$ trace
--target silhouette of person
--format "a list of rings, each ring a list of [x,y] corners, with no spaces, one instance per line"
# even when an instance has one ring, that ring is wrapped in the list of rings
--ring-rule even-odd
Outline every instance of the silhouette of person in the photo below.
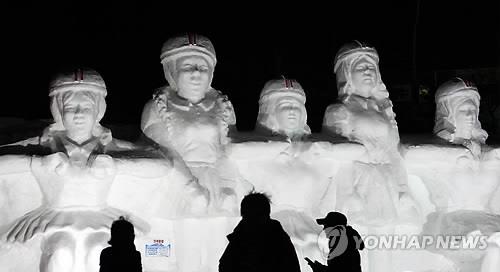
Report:
[[[337,212],[329,212],[325,218],[321,218],[316,220],[319,225],[323,225],[325,233],[329,241],[329,252],[327,266],[322,264],[317,261],[311,261],[308,257],[306,259],[314,272],[331,272],[335,271],[350,272],[361,272],[360,259],[359,251],[364,249],[364,243],[359,234],[355,229],[347,225],[347,219],[344,214]]]
[[[252,192],[244,197],[241,203],[241,213],[242,219],[235,228],[233,232],[227,236],[229,243],[219,261],[219,272],[248,272],[252,271],[259,272],[300,272],[300,265],[294,248],[289,236],[283,229],[279,221],[270,218],[270,214],[271,210],[269,197],[261,193]]]
[[[121,215],[120,218],[112,223],[111,230],[111,238],[108,242],[111,246],[106,248],[101,251],[100,260],[100,268],[99,272],[142,272],[141,255],[136,249],[134,243],[135,234],[134,233],[134,226]]]

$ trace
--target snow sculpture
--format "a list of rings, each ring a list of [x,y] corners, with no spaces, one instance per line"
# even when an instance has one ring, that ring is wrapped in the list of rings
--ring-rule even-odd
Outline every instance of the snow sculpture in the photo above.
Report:
[[[454,78],[442,84],[436,92],[436,112],[434,133],[439,139],[431,144],[410,145],[405,156],[409,174],[420,178],[426,186],[430,194],[430,199],[435,206],[435,212],[428,214],[427,220],[423,226],[422,234],[429,235],[461,235],[465,237],[472,237],[479,235],[495,237],[500,229],[500,217],[495,199],[500,181],[500,162],[497,149],[484,145],[488,134],[482,129],[478,119],[480,97],[477,88],[471,83],[458,78]],[[491,246],[490,250],[468,248],[459,250],[446,248],[434,249],[435,244],[428,247],[434,252],[440,254],[453,264],[457,271],[479,271],[482,265],[484,271],[491,270],[493,266],[498,269],[492,256],[496,252],[494,238],[490,238],[489,242]]]
[[[256,130],[260,134],[269,136],[278,135],[286,136],[289,140],[302,137],[310,135],[311,131],[307,124],[307,114],[305,106],[306,97],[303,88],[297,81],[284,78],[277,80],[271,80],[266,83],[260,95],[259,106],[259,111],[257,119]]]
[[[13,242],[25,243],[41,237],[41,253],[39,267],[39,271],[98,271],[98,254],[105,244],[111,222],[123,215],[129,217],[141,235],[149,232],[151,227],[146,221],[127,212],[107,205],[112,185],[118,175],[137,176],[144,178],[172,178],[172,183],[177,182],[182,188],[175,193],[188,198],[180,201],[178,206],[170,208],[168,213],[160,216],[174,217],[190,211],[188,201],[203,207],[206,203],[203,188],[196,183],[188,172],[180,172],[174,169],[172,159],[166,158],[159,152],[140,150],[128,143],[113,139],[110,131],[99,123],[105,112],[106,87],[103,78],[95,71],[78,69],[73,72],[63,73],[56,77],[50,86],[51,107],[54,123],[45,129],[42,136],[24,141],[25,148],[16,145],[10,146],[11,150],[21,150],[34,155],[10,155],[0,156],[0,168],[3,176],[16,173],[31,172],[38,184],[41,195],[41,205],[15,220],[1,229],[2,246],[9,252],[23,247]],[[2,267],[23,270],[11,259],[4,252],[1,259]],[[151,159],[144,157],[148,153]],[[29,271],[37,267],[28,267]]]
[[[317,141],[311,136],[311,132],[307,124],[307,114],[305,106],[306,96],[302,86],[295,80],[282,78],[268,81],[261,92],[259,103],[259,110],[255,132],[245,141],[231,145],[230,159],[236,162],[243,176],[255,186],[255,190],[269,195],[272,202],[272,212],[271,217],[280,221],[284,229],[290,236],[298,254],[302,271],[312,271],[303,257],[308,257],[320,260],[325,260],[317,244],[318,235],[321,231],[321,227],[317,225],[314,219],[336,209],[336,183],[335,176],[341,167],[349,160],[362,155],[362,148],[358,144],[344,144],[334,145],[328,142]],[[338,155],[337,151],[344,152],[345,157]]]
[[[209,190],[208,216],[226,215],[233,218],[235,222],[215,223],[203,227],[204,231],[199,230],[203,220],[178,222],[178,250],[183,252],[179,258],[181,268],[187,271],[204,269],[216,271],[218,265],[217,261],[224,249],[226,242],[224,238],[225,228],[230,229],[237,220],[239,203],[245,193],[251,190],[252,186],[240,178],[236,168],[225,158],[225,149],[230,140],[228,136],[229,132],[235,129],[236,118],[232,104],[225,95],[211,87],[216,61],[216,54],[212,43],[208,38],[197,34],[187,34],[168,39],[163,46],[161,56],[165,76],[169,86],[158,89],[151,100],[144,107],[141,123],[141,128],[145,135],[160,145],[176,151],[182,157],[189,169],[198,179],[200,184]],[[200,254],[208,254],[210,263],[204,263]],[[210,242],[210,237],[219,232],[221,238]]]
[[[399,137],[395,115],[392,109],[392,103],[389,98],[389,94],[382,80],[378,66],[379,58],[376,50],[357,41],[343,45],[336,55],[334,69],[337,80],[338,97],[342,104],[329,105],[325,113],[323,127],[326,133],[342,135],[352,141],[358,142],[364,145],[371,161],[383,163],[393,160],[392,156],[397,156],[397,148],[399,141]]]
[[[360,203],[355,205],[365,207],[360,211],[344,211],[352,216],[361,212],[367,221],[378,221],[377,225],[386,220],[391,221],[409,212],[413,204],[409,195],[406,173],[399,150],[399,137],[397,125],[388,92],[382,80],[378,66],[379,57],[376,50],[357,41],[346,44],[339,50],[335,58],[335,70],[340,103],[331,105],[326,109],[323,126],[325,133],[342,135],[352,141],[362,143],[368,155],[366,159],[356,162],[353,171],[353,176],[355,187],[355,196],[348,202]],[[347,204],[345,209],[349,209]]]
[[[394,226],[399,221],[413,221],[418,220],[418,210],[408,189],[408,180],[403,160],[399,152],[399,133],[389,94],[382,80],[378,64],[379,58],[377,51],[372,47],[356,41],[347,43],[338,50],[335,59],[334,69],[337,81],[338,97],[341,103],[331,105],[326,109],[323,124],[323,131],[328,134],[339,134],[352,141],[360,143],[364,146],[367,156],[353,163],[350,173],[345,178],[351,182],[353,187],[345,201],[339,203],[339,210],[347,215],[352,221],[371,226],[373,231],[381,234],[394,232],[390,225]],[[374,261],[370,265],[374,271],[382,271],[390,268],[390,254],[385,252],[380,256],[373,256],[369,259]]]
[[[481,144],[484,144],[488,136],[487,132],[482,129],[478,118],[480,97],[477,88],[471,82],[462,80],[461,78],[455,78],[442,84],[437,90],[435,95],[436,105],[436,110],[434,132],[435,135],[453,144],[459,144],[467,147],[476,158],[481,154]]]
[[[145,105],[141,123],[141,128],[146,136],[163,146],[172,148],[178,152],[194,175],[199,179],[200,184],[208,188],[210,193],[210,205],[211,211],[216,213],[222,210],[235,214],[242,191],[240,184],[236,177],[225,177],[220,175],[224,172],[217,170],[223,165],[227,167],[227,162],[223,160],[225,146],[229,141],[228,132],[235,127],[235,114],[231,103],[226,96],[211,87],[216,61],[215,50],[210,40],[203,36],[195,34],[176,36],[166,41],[162,49],[161,59],[169,86],[158,89],[155,93],[153,99]]]
[[[233,107],[219,92],[210,87],[215,61],[215,52],[207,38],[190,34],[166,42],[162,58],[169,86],[159,90],[145,108],[142,123],[145,134],[158,143],[152,147],[140,147],[112,138],[110,131],[99,124],[105,109],[105,84],[97,73],[87,70],[68,74],[52,84],[51,107],[55,121],[40,137],[0,149],[0,266],[3,271],[97,271],[98,256],[109,237],[109,224],[120,215],[127,214],[137,227],[136,247],[142,253],[144,271],[216,271],[219,258],[226,245],[225,237],[239,220],[236,216],[239,198],[250,188],[242,179],[250,180],[257,190],[271,194],[273,217],[280,221],[291,237],[299,256],[323,261],[317,244],[319,229],[312,219],[320,217],[333,210],[343,211],[362,235],[381,235],[394,234],[406,237],[417,234],[478,236],[487,235],[487,250],[411,250],[369,249],[362,252],[363,271],[374,272],[401,271],[499,271],[500,186],[500,149],[483,144],[487,136],[477,120],[479,97],[476,88],[462,80],[454,80],[439,91],[435,141],[429,144],[421,139],[402,148],[404,163],[398,150],[399,137],[392,107],[378,70],[378,56],[373,48],[354,43],[339,51],[336,67],[341,103],[329,107],[324,119],[325,131],[342,135],[352,142],[321,141],[323,135],[312,135],[307,125],[304,91],[297,81],[285,79],[269,81],[262,91],[256,131],[230,143],[228,136],[235,123]],[[168,258],[147,257],[144,245],[158,240],[172,242],[173,247]],[[426,222],[414,222],[412,198],[425,205],[423,215],[428,215]],[[311,271],[303,262],[302,269]]]

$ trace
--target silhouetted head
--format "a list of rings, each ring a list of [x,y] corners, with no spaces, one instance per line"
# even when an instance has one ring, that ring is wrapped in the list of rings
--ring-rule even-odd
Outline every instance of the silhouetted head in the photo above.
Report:
[[[347,225],[347,219],[345,215],[339,212],[329,212],[325,218],[316,219],[317,223],[324,226],[325,227],[333,227],[339,225]]]
[[[112,223],[111,230],[111,239],[107,242],[111,245],[122,245],[133,244],[135,236],[134,232],[134,228],[133,224],[128,221],[122,216],[120,216],[120,218]]]
[[[271,209],[269,204],[271,203],[270,199],[266,194],[253,192],[244,197],[241,203],[241,216],[245,219],[258,219],[269,218]]]

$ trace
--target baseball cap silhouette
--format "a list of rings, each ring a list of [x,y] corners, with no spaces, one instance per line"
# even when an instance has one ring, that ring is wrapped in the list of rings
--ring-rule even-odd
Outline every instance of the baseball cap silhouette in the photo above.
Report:
[[[322,218],[316,219],[316,222],[320,225],[330,226],[343,225],[347,225],[347,217],[343,214],[339,212],[329,212],[325,218]]]

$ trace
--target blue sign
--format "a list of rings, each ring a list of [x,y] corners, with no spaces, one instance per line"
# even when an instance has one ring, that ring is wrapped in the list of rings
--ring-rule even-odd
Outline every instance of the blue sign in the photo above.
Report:
[[[169,257],[171,252],[171,244],[166,245],[162,243],[156,243],[147,245],[146,243],[145,248],[145,256],[148,257]]]

